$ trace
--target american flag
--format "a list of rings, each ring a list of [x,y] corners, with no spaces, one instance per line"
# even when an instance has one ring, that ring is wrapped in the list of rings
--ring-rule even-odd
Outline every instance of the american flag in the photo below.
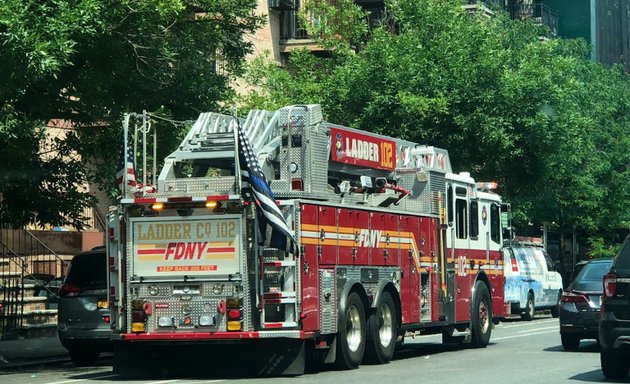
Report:
[[[133,151],[130,147],[125,151],[124,139],[121,145],[119,155],[119,159],[117,169],[117,182],[120,190],[124,193],[124,185],[123,187],[125,172],[126,174],[127,182],[127,186],[136,187],[136,180]]]
[[[289,227],[276,202],[275,197],[260,167],[260,165],[246,135],[241,128],[239,121],[235,118],[238,131],[238,143],[240,174],[241,175],[243,191],[251,194],[258,209],[258,217],[260,225],[260,232],[264,244],[294,254],[296,253],[296,243]],[[268,227],[271,227],[271,237],[267,236]]]

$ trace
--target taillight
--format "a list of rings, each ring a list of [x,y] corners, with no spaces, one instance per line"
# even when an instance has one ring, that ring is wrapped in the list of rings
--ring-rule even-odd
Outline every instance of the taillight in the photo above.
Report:
[[[132,300],[131,307],[132,307],[131,314],[131,321],[132,319],[131,327],[131,331],[135,333],[142,332],[146,332],[146,323],[148,315],[146,311],[148,307],[150,311],[151,306],[147,303],[142,300]]]
[[[233,320],[240,320],[241,318],[241,310],[239,309],[230,309],[228,312],[228,319]]]
[[[516,259],[513,256],[509,259],[511,260],[511,264],[512,272],[518,272],[518,267]]]
[[[617,276],[613,274],[608,274],[604,275],[603,280],[604,296],[607,298],[611,298],[615,296],[617,287]]]
[[[242,299],[235,297],[226,297],[227,317],[227,331],[241,331],[243,326],[242,319]]]
[[[577,303],[581,302],[584,303],[588,303],[588,298],[584,295],[570,291],[564,291],[561,297],[561,302],[564,303]]]
[[[62,284],[59,289],[59,297],[74,297],[78,296],[81,292],[81,288],[75,285],[69,284]]]

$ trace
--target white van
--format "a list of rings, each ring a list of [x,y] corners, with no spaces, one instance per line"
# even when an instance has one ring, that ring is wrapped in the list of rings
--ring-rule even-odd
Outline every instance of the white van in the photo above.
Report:
[[[511,314],[520,314],[523,320],[532,320],[536,311],[547,309],[551,311],[552,317],[558,317],[558,306],[560,297],[562,293],[562,277],[554,268],[553,262],[545,250],[540,246],[528,244],[513,244],[502,249],[504,260],[504,272],[505,280],[504,293],[505,301],[511,303]]]

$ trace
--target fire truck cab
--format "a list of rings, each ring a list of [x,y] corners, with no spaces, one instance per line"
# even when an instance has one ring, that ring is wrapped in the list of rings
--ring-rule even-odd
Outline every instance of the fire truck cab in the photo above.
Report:
[[[503,296],[501,198],[464,172],[454,174],[446,150],[324,122],[319,105],[293,105],[273,111],[252,110],[244,120],[216,113],[201,113],[177,150],[167,157],[156,181],[146,181],[147,175],[159,173],[142,168],[143,184],[132,187],[123,179],[124,193],[117,205],[110,208],[108,252],[115,372],[132,373],[142,366],[141,354],[153,365],[166,353],[171,361],[185,354],[224,357],[204,360],[204,369],[222,365],[227,359],[245,359],[255,374],[302,374],[307,356],[350,370],[363,362],[388,363],[396,347],[408,334],[442,334],[445,342],[471,342],[481,347],[488,345],[493,324],[510,313]],[[239,129],[249,139],[256,160],[298,247],[292,252],[265,245],[262,239],[273,235],[260,214],[261,206],[243,190],[237,133]],[[144,118],[140,131],[146,147],[151,135]],[[177,356],[167,352],[179,347]]]

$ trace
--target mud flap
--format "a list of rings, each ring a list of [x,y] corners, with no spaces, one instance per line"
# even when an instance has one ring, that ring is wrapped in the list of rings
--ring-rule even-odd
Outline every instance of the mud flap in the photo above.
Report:
[[[113,373],[128,377],[160,378],[169,377],[204,377],[223,378],[269,376],[294,376],[303,374],[305,369],[305,344],[303,340],[287,339],[275,339],[271,340],[260,340],[235,344],[165,343],[132,343],[114,342]]]

